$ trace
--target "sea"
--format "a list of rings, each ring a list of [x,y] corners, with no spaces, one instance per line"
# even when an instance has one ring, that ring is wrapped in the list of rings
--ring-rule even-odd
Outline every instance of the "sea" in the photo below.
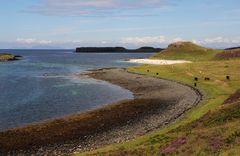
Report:
[[[8,129],[20,127],[30,124],[48,121],[53,119],[60,118],[73,114],[79,113],[100,107],[107,104],[124,99],[132,99],[133,95],[131,92],[125,89],[107,82],[84,77],[77,77],[75,73],[82,73],[88,70],[93,69],[115,67],[126,67],[139,65],[124,61],[133,58],[147,58],[153,54],[143,53],[93,53],[89,54],[85,53],[75,53],[74,50],[13,50],[0,50],[0,53],[5,52],[23,56],[21,60],[17,61],[4,62],[0,62],[0,131],[4,131]]]

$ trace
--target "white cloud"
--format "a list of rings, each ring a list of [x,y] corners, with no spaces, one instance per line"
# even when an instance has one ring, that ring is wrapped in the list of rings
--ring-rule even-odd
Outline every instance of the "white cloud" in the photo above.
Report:
[[[185,40],[180,37],[172,38],[168,38],[164,36],[160,35],[162,36],[151,36],[135,37],[130,37],[122,38],[121,41],[122,44],[126,44],[141,45],[139,46],[144,45],[151,45],[155,46],[160,45],[167,45],[174,42],[183,41],[187,41]]]
[[[19,38],[15,40],[17,41],[16,42],[20,44],[50,44],[53,42],[49,40],[39,40],[31,38]]]
[[[213,38],[208,38],[202,41],[204,43],[212,44],[213,43],[218,43],[233,44],[240,44],[240,38],[231,39],[229,38],[219,37],[215,37]]]
[[[44,48],[74,48],[83,44],[85,43],[87,43],[81,40],[64,40],[60,41],[54,40],[56,41],[40,39],[30,38],[18,38],[13,42],[9,42],[8,45],[9,43],[12,47],[27,48],[37,48],[35,47]],[[1,43],[0,45],[1,47]]]
[[[122,44],[133,44],[137,45],[148,44],[162,44],[167,42],[165,36],[146,36],[144,37],[130,37],[122,38],[121,41]]]
[[[216,48],[222,48],[226,47],[239,46],[240,44],[240,37],[232,38],[221,37],[217,37],[201,39],[184,39],[180,37],[172,38],[168,38],[164,36],[146,36],[144,37],[130,37],[122,38],[120,41],[121,44],[127,45],[144,46],[142,45],[157,46],[167,46],[168,44],[180,41],[190,41],[194,43],[199,45],[211,47]]]
[[[185,40],[179,37],[173,39],[169,42],[174,42],[185,41]]]
[[[231,38],[221,37],[216,37],[201,39],[184,39],[180,37],[170,38],[165,37],[165,36],[160,35],[158,36],[153,36],[131,37],[127,37],[119,39],[113,40],[101,39],[103,40],[71,40],[55,41],[38,39],[30,38],[20,38],[16,39],[15,43],[12,43],[12,45],[16,45],[30,48],[33,47],[38,46],[45,47],[43,46],[50,47],[54,47],[73,48],[83,46],[115,46],[136,47],[147,46],[162,47],[166,47],[168,44],[179,41],[190,41],[197,44],[208,47],[217,48],[226,48],[231,47],[240,46],[240,37]]]
[[[193,42],[195,44],[201,45],[201,43],[198,43],[200,42],[194,39],[190,42]]]
[[[135,10],[145,8],[160,8],[164,6],[169,5],[169,0],[140,0],[136,1],[118,0],[39,0],[41,1],[37,4],[28,9],[28,11],[37,13],[45,15],[70,16],[101,16],[105,15],[108,16],[112,16],[114,12],[118,12],[122,10],[127,9]]]
[[[202,39],[196,40],[194,40],[196,43],[201,45],[215,48],[226,48],[231,47],[240,46],[240,37],[234,37],[230,38],[228,37],[224,37],[218,36],[220,37],[214,37]]]
[[[20,38],[16,39],[17,44],[18,43],[25,44],[31,44],[36,41],[34,40],[36,39],[29,38],[27,39]]]

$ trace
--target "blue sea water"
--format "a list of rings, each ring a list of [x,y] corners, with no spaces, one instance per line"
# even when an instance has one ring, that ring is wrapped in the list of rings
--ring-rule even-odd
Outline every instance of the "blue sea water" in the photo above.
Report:
[[[41,122],[48,119],[57,118],[72,114],[81,112],[95,108],[114,101],[133,98],[132,93],[118,86],[106,82],[88,78],[78,78],[73,76],[74,73],[80,73],[90,69],[109,67],[126,67],[134,65],[123,61],[124,60],[132,58],[145,58],[150,56],[152,54],[132,54],[128,53],[124,54],[114,54],[104,53],[94,54],[74,53],[73,50],[0,50],[0,52],[7,52],[23,56],[22,60],[10,62],[0,62],[0,131],[12,128],[23,126],[30,123]]]

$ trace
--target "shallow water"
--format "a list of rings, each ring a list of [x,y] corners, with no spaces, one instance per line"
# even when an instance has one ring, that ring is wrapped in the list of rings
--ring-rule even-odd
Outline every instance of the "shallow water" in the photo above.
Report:
[[[27,124],[64,116],[88,110],[115,101],[128,98],[133,98],[132,93],[124,89],[106,82],[87,78],[77,78],[73,76],[73,73],[87,71],[85,70],[107,67],[126,67],[137,64],[132,64],[122,61],[126,59],[137,58],[145,58],[150,56],[152,54],[79,54],[73,53],[73,50],[0,50],[0,52],[9,52],[14,54],[23,56],[23,59],[19,61],[9,62],[0,62],[0,130],[22,126]]]

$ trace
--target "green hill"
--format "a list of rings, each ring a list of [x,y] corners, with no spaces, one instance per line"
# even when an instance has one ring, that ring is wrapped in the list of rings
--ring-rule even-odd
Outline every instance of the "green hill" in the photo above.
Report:
[[[223,51],[221,50],[219,50],[202,47],[191,42],[175,42],[177,43],[170,44],[167,49],[166,49],[159,53],[152,56],[151,58],[154,59],[163,59],[178,60],[176,59],[184,60],[199,61],[203,61],[210,60],[214,58],[216,54],[217,54]]]

